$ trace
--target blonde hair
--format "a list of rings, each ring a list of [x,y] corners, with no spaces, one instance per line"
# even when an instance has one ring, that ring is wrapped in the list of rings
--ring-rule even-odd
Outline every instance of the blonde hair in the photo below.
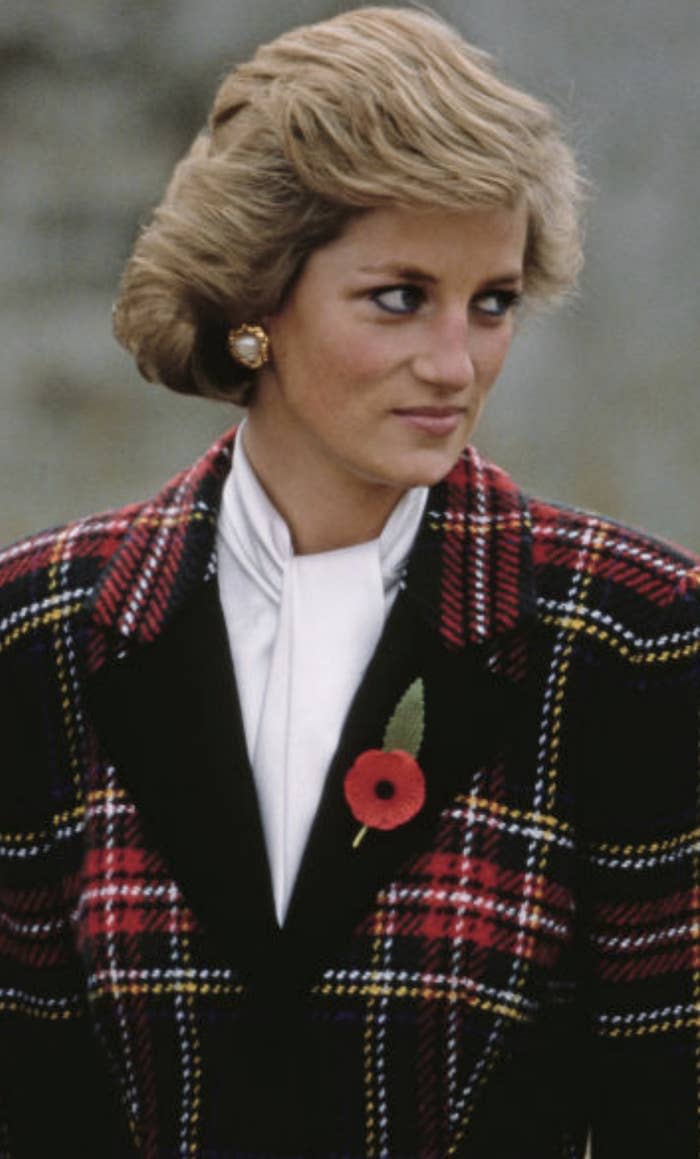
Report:
[[[548,106],[500,80],[489,57],[436,17],[411,9],[366,7],[282,35],[230,72],[217,91],[207,126],[177,166],[163,200],[138,238],[123,275],[114,320],[116,336],[134,354],[143,377],[181,391],[246,402],[253,380],[252,373],[233,363],[226,350],[226,332],[233,325],[276,312],[310,254],[339,235],[352,217],[383,205],[415,209],[466,210],[526,203],[529,221],[525,261],[525,292],[531,299],[555,300],[573,285],[581,264],[580,223],[581,183],[574,160]]]

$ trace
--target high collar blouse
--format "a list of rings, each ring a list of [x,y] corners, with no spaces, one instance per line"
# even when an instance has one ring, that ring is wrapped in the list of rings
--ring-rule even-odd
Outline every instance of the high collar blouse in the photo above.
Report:
[[[376,539],[343,549],[296,556],[288,526],[261,486],[246,455],[242,427],[236,440],[232,469],[224,486],[217,531],[219,592],[236,676],[246,742],[256,788],[270,868],[277,920],[282,925],[326,776],[349,707],[382,632],[383,625],[399,589],[403,567],[415,537],[425,506],[428,488],[418,486],[405,492]]]

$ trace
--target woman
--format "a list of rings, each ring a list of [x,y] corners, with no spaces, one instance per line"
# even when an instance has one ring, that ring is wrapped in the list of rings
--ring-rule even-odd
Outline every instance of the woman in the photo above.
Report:
[[[572,158],[545,106],[500,81],[487,59],[434,18],[410,10],[364,8],[281,37],[224,79],[209,120],[133,251],[116,308],[116,331],[148,377],[175,389],[249,404],[247,420],[151,500],[26,540],[0,556],[3,696],[1,1086],[7,1155],[518,1157],[582,1156],[590,1131],[594,1156],[695,1156],[698,1139],[698,887],[697,810],[698,560],[595,516],[529,498],[467,444],[509,348],[519,302],[555,299],[573,283],[579,264],[579,184]]]

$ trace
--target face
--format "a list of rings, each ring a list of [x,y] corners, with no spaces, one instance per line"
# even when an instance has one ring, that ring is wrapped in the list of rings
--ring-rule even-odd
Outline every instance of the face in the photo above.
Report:
[[[338,239],[313,253],[281,311],[265,320],[270,339],[272,361],[260,373],[249,421],[258,447],[281,455],[287,467],[304,468],[315,488],[354,487],[366,493],[368,485],[400,492],[413,485],[435,483],[450,470],[472,434],[489,391],[500,370],[512,339],[515,310],[521,296],[526,227],[526,211],[501,209],[453,213],[426,213],[395,209],[377,209],[355,219]]]

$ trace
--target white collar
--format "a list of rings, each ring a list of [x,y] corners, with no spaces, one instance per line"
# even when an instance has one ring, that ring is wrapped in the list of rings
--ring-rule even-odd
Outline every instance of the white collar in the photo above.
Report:
[[[290,532],[286,522],[269,498],[254,471],[246,452],[243,436],[244,422],[237,431],[232,469],[224,485],[218,531],[250,579],[264,590],[269,599],[279,603],[285,567],[294,554]],[[428,487],[417,486],[405,492],[390,515],[376,543],[385,593],[394,590],[400,579],[402,569],[420,523],[427,500]],[[302,557],[311,564],[312,560],[323,566],[323,560],[342,552],[350,559],[355,548],[349,547]]]

